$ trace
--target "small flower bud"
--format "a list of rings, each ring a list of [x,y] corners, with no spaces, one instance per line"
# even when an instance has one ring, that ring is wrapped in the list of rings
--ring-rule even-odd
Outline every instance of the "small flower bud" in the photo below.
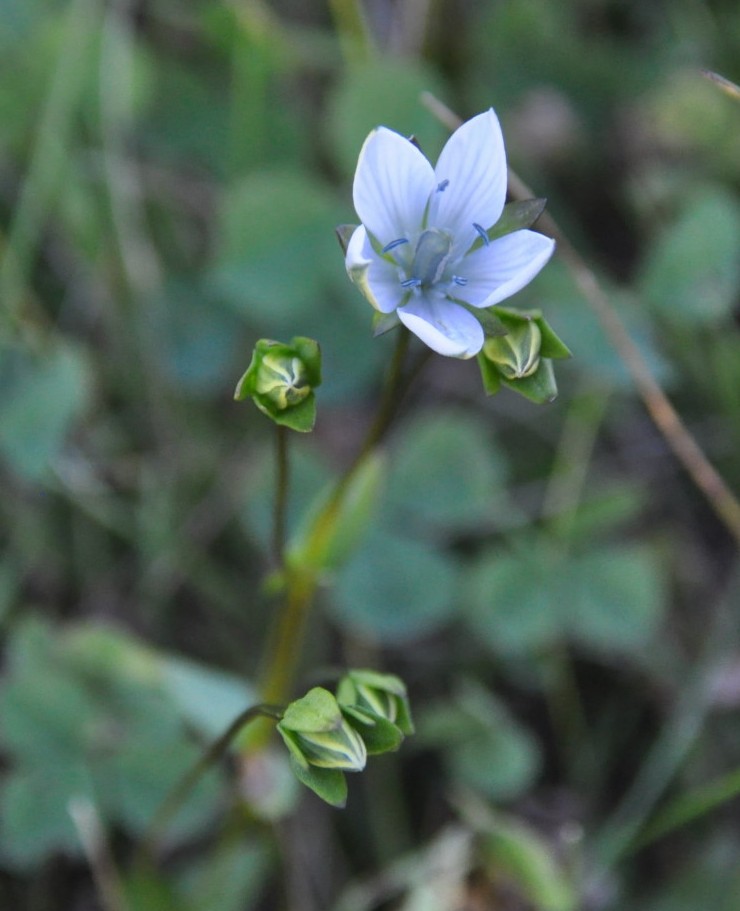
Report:
[[[342,706],[351,706],[371,715],[385,719],[395,725],[405,734],[413,734],[413,728],[405,684],[395,675],[383,674],[370,670],[352,670],[340,681],[337,691],[337,699]]]
[[[507,334],[487,339],[483,347],[483,355],[496,365],[503,376],[511,380],[521,379],[530,376],[536,371],[540,361],[541,330],[534,320],[524,320],[518,325],[510,327]]]
[[[361,737],[345,719],[335,697],[326,690],[318,687],[311,690],[306,696],[289,705],[277,727],[295,761],[304,769],[310,766],[341,771],[360,771],[365,767],[367,756],[365,745]]]
[[[305,366],[299,358],[268,353],[263,358],[256,375],[255,382],[255,391],[271,400],[280,411],[298,404],[306,398],[311,391]]]
[[[234,396],[239,401],[250,396],[260,410],[277,423],[305,433],[313,428],[316,412],[314,389],[321,384],[320,351],[317,343],[309,338],[295,337],[289,344],[263,339],[257,342],[249,367],[237,385]]]

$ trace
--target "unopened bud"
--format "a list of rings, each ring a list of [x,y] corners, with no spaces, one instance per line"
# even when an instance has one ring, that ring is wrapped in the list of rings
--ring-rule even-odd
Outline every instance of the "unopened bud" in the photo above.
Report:
[[[335,697],[325,689],[315,687],[306,696],[289,705],[277,727],[293,757],[302,768],[313,767],[343,771],[360,771],[365,767],[367,756],[365,745],[359,733],[351,727],[344,717]]]
[[[340,681],[337,691],[338,700],[342,706],[353,706],[375,716],[385,719],[394,724],[405,734],[413,733],[413,728],[405,684],[395,675],[383,674],[370,670],[352,670]]]
[[[495,364],[502,375],[510,380],[522,379],[531,375],[537,370],[540,362],[541,332],[535,320],[523,320],[519,325],[509,327],[507,334],[487,339],[483,347],[483,354],[487,359]]]

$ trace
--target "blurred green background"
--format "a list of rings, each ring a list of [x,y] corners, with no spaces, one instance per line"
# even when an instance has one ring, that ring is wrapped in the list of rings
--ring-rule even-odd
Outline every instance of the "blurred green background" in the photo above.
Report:
[[[474,363],[434,358],[409,397],[391,439],[382,501],[363,544],[322,593],[312,624],[302,691],[336,665],[374,666],[401,674],[409,685],[419,733],[350,784],[350,805],[341,814],[294,790],[278,758],[254,783],[230,766],[208,776],[176,820],[161,869],[132,872],[132,847],[177,777],[249,701],[274,602],[261,586],[269,561],[272,455],[269,421],[231,396],[258,337],[315,336],[325,357],[316,433],[295,440],[291,529],[314,496],[350,459],[369,421],[393,338],[371,339],[371,310],[347,280],[332,228],[352,219],[351,180],[361,142],[377,123],[412,134],[433,160],[448,134],[418,99],[430,90],[465,118],[493,105],[502,120],[509,158],[597,271],[614,305],[706,453],[736,491],[740,486],[740,102],[701,74],[704,67],[740,82],[740,7],[730,0],[498,0],[367,0],[363,9],[374,47],[366,53],[353,32],[350,4],[238,0],[0,0],[0,602],[0,907],[15,911],[341,909],[557,911],[736,911],[740,906],[738,801],[723,799],[740,790],[740,573],[733,539],[668,451],[607,338],[558,257],[512,304],[540,308],[575,354],[557,365],[560,397],[541,409],[506,391],[486,401]],[[84,838],[109,846],[126,897],[99,897]],[[675,821],[714,802],[717,808],[676,829]]]

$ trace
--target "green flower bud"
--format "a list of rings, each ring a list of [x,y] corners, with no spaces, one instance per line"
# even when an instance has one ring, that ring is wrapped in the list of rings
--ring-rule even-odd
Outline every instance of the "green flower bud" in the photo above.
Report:
[[[249,367],[237,385],[234,396],[237,401],[251,397],[260,410],[278,424],[303,432],[311,431],[317,414],[313,390],[321,384],[320,350],[316,342],[308,338],[296,337],[289,344],[263,339],[257,342]]]
[[[306,696],[289,705],[277,727],[294,760],[301,768],[306,769],[310,766],[341,771],[361,771],[365,766],[367,758],[366,747],[360,735],[346,720],[335,697],[325,689],[317,687],[310,690]]]
[[[371,670],[351,670],[340,681],[337,691],[337,698],[341,706],[356,708],[369,715],[384,719],[392,723],[405,734],[410,734],[414,731],[405,684],[395,675],[379,673]]]
[[[477,357],[485,390],[490,395],[497,394],[502,384],[536,403],[543,404],[552,401],[558,394],[551,360],[571,357],[571,353],[538,310],[520,311],[509,308],[495,307],[487,311],[497,324]]]
[[[540,357],[541,331],[535,321],[525,320],[520,325],[510,328],[506,335],[492,337],[486,340],[483,347],[483,355],[496,365],[503,376],[511,380],[524,378],[533,374],[539,365]]]
[[[308,396],[311,391],[305,366],[299,358],[269,353],[265,355],[257,371],[255,382],[255,391],[271,400],[280,411],[298,404]]]

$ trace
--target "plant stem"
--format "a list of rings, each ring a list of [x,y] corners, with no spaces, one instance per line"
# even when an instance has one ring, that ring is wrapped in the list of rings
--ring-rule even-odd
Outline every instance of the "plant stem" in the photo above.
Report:
[[[145,862],[154,857],[158,845],[168,825],[172,820],[204,773],[224,755],[229,746],[243,728],[261,716],[279,720],[282,716],[282,707],[262,703],[248,708],[238,715],[225,731],[184,775],[168,795],[155,814],[141,843],[139,854],[140,861]]]
[[[273,552],[275,561],[278,567],[282,569],[284,564],[286,513],[289,484],[288,437],[287,428],[281,425],[275,425],[276,491],[274,507],[273,532]]]
[[[654,820],[635,841],[628,853],[635,851],[661,838],[672,831],[683,826],[740,795],[740,769],[736,769],[731,772],[673,800],[664,810],[657,814]]]
[[[289,698],[302,648],[307,619],[319,581],[319,554],[324,552],[327,540],[332,534],[346,494],[352,480],[365,461],[386,434],[397,412],[405,379],[403,367],[411,336],[402,326],[389,368],[385,386],[375,418],[357,455],[337,483],[331,495],[314,522],[306,548],[306,558],[300,567],[284,566],[286,590],[284,604],[276,622],[268,650],[260,687],[261,699],[271,703],[282,703]],[[264,747],[270,734],[269,726],[259,725],[250,730],[240,744],[247,752],[256,751]]]
[[[708,460],[654,377],[643,355],[635,344],[592,270],[571,243],[555,220],[545,211],[538,220],[538,229],[557,241],[558,251],[587,302],[595,313],[630,374],[652,420],[697,487],[701,490],[718,517],[740,545],[740,502]],[[442,123],[455,130],[461,123],[461,119],[428,91],[422,95],[422,102]],[[533,191],[509,168],[508,192],[515,199],[528,199],[534,196]]]

